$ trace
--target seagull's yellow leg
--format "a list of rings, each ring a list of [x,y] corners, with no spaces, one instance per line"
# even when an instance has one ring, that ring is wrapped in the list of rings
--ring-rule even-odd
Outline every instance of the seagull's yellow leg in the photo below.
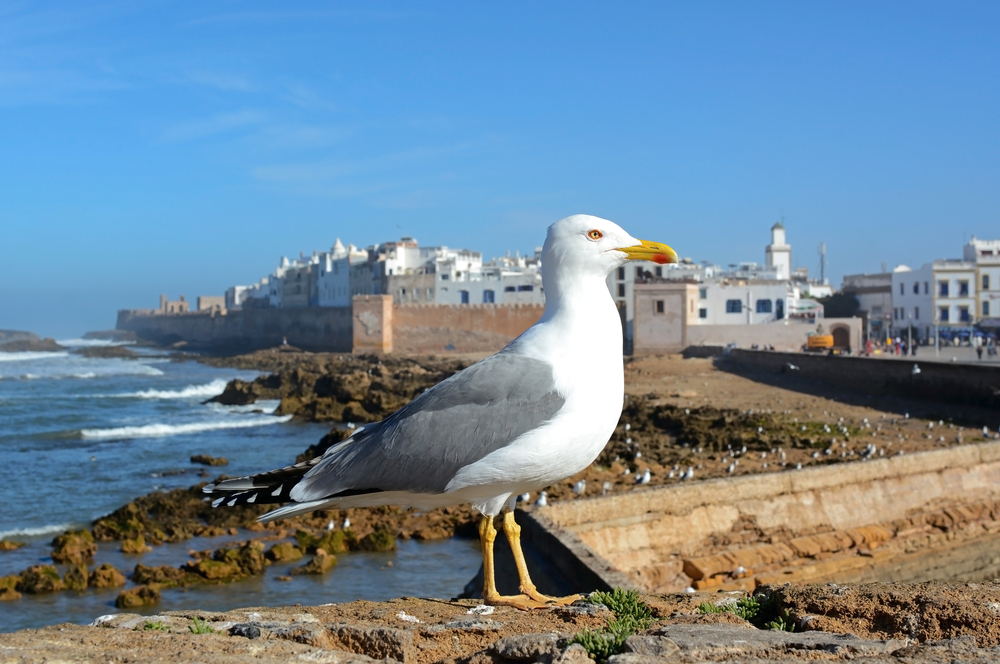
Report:
[[[556,598],[539,593],[530,578],[520,543],[520,536],[521,528],[516,522],[512,511],[505,509],[503,516],[503,528],[510,545],[518,572],[520,583],[519,589],[525,595],[538,602],[564,604],[569,604],[584,598],[579,594]]]
[[[497,533],[492,517],[484,515],[481,519],[479,531],[483,555],[484,579],[483,599],[485,604],[497,606],[508,606],[525,610],[535,608],[543,608],[549,605],[544,602],[536,600],[525,595],[509,596],[503,596],[498,593],[495,583],[495,569],[493,548]]]

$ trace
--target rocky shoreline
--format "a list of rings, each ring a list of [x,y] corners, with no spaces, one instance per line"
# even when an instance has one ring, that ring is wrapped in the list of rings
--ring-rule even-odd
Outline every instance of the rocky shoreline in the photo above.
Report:
[[[668,358],[631,359],[626,366],[627,397],[621,423],[600,458],[583,473],[546,489],[549,500],[569,500],[684,481],[686,473],[698,479],[751,473],[792,471],[803,465],[862,462],[867,458],[978,442],[996,437],[995,429],[980,426],[991,414],[951,411],[900,402],[859,403],[849,393],[807,394],[755,384],[743,387],[739,378],[716,369],[709,361]],[[160,589],[232,582],[262,574],[270,563],[303,559],[295,573],[327,573],[336,563],[336,556],[350,550],[391,550],[398,538],[433,539],[475,534],[476,516],[467,505],[424,513],[390,507],[359,510],[330,510],[262,526],[255,520],[267,508],[212,509],[203,499],[199,486],[146,495],[95,521],[88,530],[60,535],[53,543],[53,565],[35,565],[16,575],[0,577],[0,600],[16,600],[23,593],[44,593],[70,589],[124,587],[116,603],[123,608],[156,604]],[[215,401],[242,405],[265,399],[279,399],[278,413],[331,424],[330,433],[298,457],[311,458],[345,437],[354,425],[381,419],[429,387],[472,363],[476,358],[452,357],[406,358],[304,353],[287,347],[230,358],[201,358],[209,364],[269,372],[255,381],[232,381]],[[93,561],[98,547],[110,546],[138,555],[162,543],[222,535],[239,538],[213,550],[194,551],[180,564],[148,567],[139,563],[129,574]],[[0,542],[0,551],[17,547],[17,542]],[[643,469],[650,469],[649,480],[641,481]],[[352,527],[329,529],[348,520]]]
[[[125,613],[102,616],[87,627],[67,624],[0,635],[0,662],[50,661],[239,662],[368,662],[501,664],[523,662],[558,664],[677,662],[776,662],[808,660],[870,662],[994,662],[1000,659],[1000,583],[979,584],[768,586],[751,600],[743,593],[640,596],[634,607],[588,602],[530,612],[481,606],[476,601],[403,598],[386,602],[357,601],[340,605],[244,608],[224,612],[174,611],[148,616]],[[757,615],[743,611],[757,602],[767,602],[780,614],[784,629],[761,628]],[[634,609],[643,619],[624,631],[619,631],[623,618]]]

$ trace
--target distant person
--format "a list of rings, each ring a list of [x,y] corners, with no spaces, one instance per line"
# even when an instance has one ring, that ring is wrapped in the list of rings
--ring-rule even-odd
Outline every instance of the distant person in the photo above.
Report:
[[[869,340],[866,340],[865,350],[866,356],[871,356],[873,351],[873,344],[871,339],[867,339]]]
[[[910,352],[911,356],[916,356],[919,344],[919,339],[912,344],[912,346]]]
[[[982,345],[977,345],[976,348],[976,353],[978,357],[978,360],[982,361],[983,350]]]

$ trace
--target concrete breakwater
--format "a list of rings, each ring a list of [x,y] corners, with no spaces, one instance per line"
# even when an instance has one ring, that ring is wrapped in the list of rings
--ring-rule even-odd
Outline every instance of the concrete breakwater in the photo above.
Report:
[[[607,586],[623,585],[622,575],[645,592],[676,592],[685,590],[750,589],[769,583],[959,580],[980,580],[1000,576],[1000,443],[985,443],[851,464],[840,464],[661,487],[584,500],[561,502],[539,510],[529,530],[541,526],[562,542],[562,548],[546,547],[556,551],[573,550]],[[557,553],[553,563],[559,569],[564,553]]]

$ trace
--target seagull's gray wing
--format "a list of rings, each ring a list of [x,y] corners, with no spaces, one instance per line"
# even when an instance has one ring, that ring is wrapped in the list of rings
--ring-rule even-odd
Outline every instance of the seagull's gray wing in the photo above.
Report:
[[[543,361],[503,351],[472,366],[438,384],[381,422],[366,426],[347,440],[329,449],[320,460],[291,491],[294,501],[303,502],[341,495],[384,491],[405,491],[419,493],[441,493],[460,469],[509,444],[518,437],[551,419],[563,406],[565,398],[555,389],[551,364]]]

